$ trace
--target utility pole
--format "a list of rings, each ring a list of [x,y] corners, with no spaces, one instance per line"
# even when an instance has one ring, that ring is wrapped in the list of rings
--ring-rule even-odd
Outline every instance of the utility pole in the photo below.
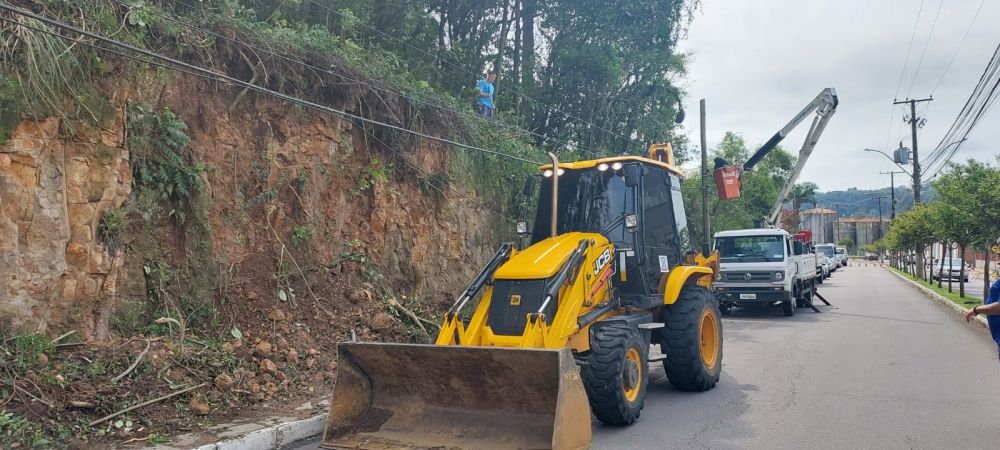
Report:
[[[702,253],[708,256],[711,246],[711,232],[708,205],[709,189],[708,180],[709,174],[707,162],[706,112],[706,104],[705,99],[700,99],[700,139],[702,163],[702,177],[701,175],[702,186],[703,240],[703,246]]]
[[[932,96],[924,99],[909,99],[902,101],[894,101],[893,105],[909,103],[911,112],[908,119],[903,119],[911,124],[911,128],[913,162],[913,183],[914,207],[920,203],[920,179],[921,175],[918,150],[917,131],[918,126],[922,126],[926,122],[922,119],[918,119],[915,110],[916,103],[922,102],[933,101]],[[923,248],[918,248],[916,252],[917,260],[917,276],[922,279],[924,278],[924,253]]]
[[[894,222],[896,215],[896,203],[894,178],[894,174],[900,173],[901,174],[906,172],[898,171],[891,171],[887,172],[880,172],[880,174],[889,174],[891,181],[891,210],[890,223]]]
[[[920,203],[920,184],[921,170],[919,162],[917,132],[917,128],[923,126],[925,120],[918,118],[915,111],[915,107],[916,103],[932,101],[932,96],[924,99],[909,99],[902,101],[893,101],[894,105],[909,103],[911,112],[908,118],[904,118],[904,121],[909,123],[911,128],[913,163],[913,178],[914,200],[915,205]]]
[[[877,239],[881,239],[883,236],[883,220],[882,199],[887,197],[883,195],[881,196],[875,196],[878,200],[879,214],[879,226],[877,235]]]

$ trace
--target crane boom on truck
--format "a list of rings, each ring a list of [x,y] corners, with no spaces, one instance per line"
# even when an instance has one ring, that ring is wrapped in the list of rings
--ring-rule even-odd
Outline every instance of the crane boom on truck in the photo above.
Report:
[[[722,173],[738,173],[742,179],[742,172],[750,171],[758,163],[784,139],[787,135],[807,118],[812,111],[816,113],[799,153],[797,162],[765,221],[767,228],[776,226],[782,206],[795,183],[830,119],[835,113],[839,101],[835,89],[827,88],[822,91],[805,107],[763,145],[741,166],[734,166],[720,167],[715,170],[717,180],[723,180]],[[739,197],[738,186],[735,194],[732,198]],[[720,185],[720,192],[724,189]]]
[[[838,98],[834,89],[826,88],[786,125],[776,133],[741,166],[724,163],[715,171],[721,198],[738,198],[742,173],[750,170],[783,140],[789,133],[812,113],[816,113],[804,142],[799,152],[798,160],[768,216],[763,219],[767,225],[749,229],[723,231],[715,234],[715,250],[720,256],[720,272],[718,280],[713,286],[723,313],[734,307],[754,304],[782,306],[785,316],[793,316],[797,307],[810,306],[818,283],[822,282],[823,268],[817,265],[817,256],[811,249],[809,232],[793,236],[776,226],[782,206],[838,104]]]

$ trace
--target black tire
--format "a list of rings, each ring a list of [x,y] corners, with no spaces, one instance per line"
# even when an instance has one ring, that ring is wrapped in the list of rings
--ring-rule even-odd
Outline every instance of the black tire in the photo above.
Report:
[[[586,365],[581,365],[581,374],[592,411],[599,421],[610,425],[627,425],[636,421],[639,417],[644,404],[648,382],[648,345],[641,337],[637,329],[623,322],[597,323],[591,327],[591,348]],[[630,350],[637,353],[639,360],[638,364],[627,358]],[[633,398],[629,398],[628,392],[633,392]]]
[[[665,355],[664,368],[669,381],[677,390],[698,392],[713,389],[720,378],[723,354],[722,325],[718,303],[707,289],[694,285],[684,287],[676,302],[672,305],[666,306],[661,310],[661,321],[666,325],[657,331],[657,338]],[[714,335],[714,344],[706,347],[715,350],[707,361],[702,350],[703,338],[703,330]],[[714,325],[714,333],[705,328],[708,322]]]
[[[783,314],[786,316],[794,316],[796,308],[796,304],[798,300],[794,299],[790,299],[783,301],[782,306]],[[806,294],[801,294],[804,295]]]

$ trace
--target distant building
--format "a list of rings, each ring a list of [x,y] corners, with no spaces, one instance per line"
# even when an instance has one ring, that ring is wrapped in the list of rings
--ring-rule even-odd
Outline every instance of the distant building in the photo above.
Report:
[[[880,219],[873,217],[851,217],[834,220],[833,224],[833,243],[837,243],[847,239],[854,243],[848,248],[848,252],[855,255],[859,254],[861,248],[878,240],[883,236],[888,225],[888,222],[883,222],[880,229]]]
[[[824,208],[813,208],[801,212],[801,222],[800,229],[811,231],[814,243],[835,243],[834,236],[834,222],[838,216],[835,210]]]

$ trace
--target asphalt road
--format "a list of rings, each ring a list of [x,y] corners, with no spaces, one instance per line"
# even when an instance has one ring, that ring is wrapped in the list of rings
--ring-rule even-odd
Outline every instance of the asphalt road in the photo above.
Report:
[[[888,272],[874,267],[850,266],[839,270],[819,290],[834,306],[824,306],[822,314],[800,309],[793,318],[783,317],[777,309],[770,311],[736,310],[724,318],[724,355],[722,380],[714,390],[702,393],[686,393],[673,390],[665,379],[661,365],[654,366],[646,405],[639,422],[629,427],[610,427],[594,422],[593,449],[658,449],[671,448],[750,449],[877,448],[881,449],[1000,448],[1000,366],[995,345],[981,328],[966,324],[955,313],[930,300]],[[313,442],[295,448],[318,448]]]

